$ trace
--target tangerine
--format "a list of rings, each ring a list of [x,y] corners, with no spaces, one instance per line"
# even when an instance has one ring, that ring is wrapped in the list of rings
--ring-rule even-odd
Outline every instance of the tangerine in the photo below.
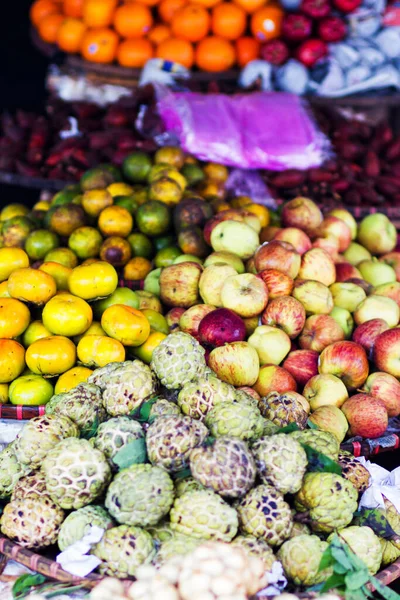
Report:
[[[271,40],[280,36],[283,17],[284,15],[283,10],[277,6],[267,6],[257,10],[252,16],[251,21],[251,29],[253,36],[263,42]]]
[[[32,5],[30,9],[30,19],[33,24],[37,27],[39,23],[43,18],[52,14],[60,13],[59,5],[52,0],[36,0]]]
[[[201,41],[198,45],[196,51],[196,63],[199,68],[205,71],[212,72],[218,72],[230,69],[234,65],[236,58],[235,50],[232,44],[227,40],[223,38],[215,36],[210,36]]]
[[[77,18],[81,18],[83,15],[83,8],[84,0],[63,0],[63,13],[68,17]]]
[[[252,37],[242,37],[238,39],[237,38],[235,46],[236,46],[237,61],[240,67],[243,67],[250,62],[258,58],[260,53],[260,42],[256,39]]]
[[[87,335],[82,338],[78,344],[77,349],[78,360],[86,366],[97,368],[103,367],[113,362],[125,362],[126,352],[124,346],[117,340],[106,336],[92,335]]]
[[[111,25],[117,5],[117,0],[84,0],[82,10],[82,14],[83,20],[88,27],[93,28],[103,28]]]
[[[173,17],[171,23],[171,28],[172,32],[175,36],[191,42],[197,42],[204,38],[209,32],[211,20],[208,11],[201,5],[191,3],[178,10]]]
[[[44,259],[47,262],[54,262],[62,265],[69,268],[74,268],[78,263],[78,259],[76,255],[73,251],[68,248],[59,247],[49,251],[45,256]]]
[[[141,345],[133,349],[133,354],[140,360],[147,364],[151,364],[152,356],[154,351],[157,347],[167,336],[166,334],[159,332],[155,331],[151,332],[147,340]]]
[[[150,30],[147,37],[150,42],[156,46],[171,36],[171,32],[169,27],[164,24],[157,24]]]
[[[88,265],[82,265],[75,268],[70,275],[68,283],[70,292],[74,295],[89,301],[106,297],[113,293],[117,287],[118,283],[118,276],[114,267],[106,262],[98,261]]]
[[[100,213],[98,221],[98,227],[102,234],[107,237],[112,236],[127,237],[131,232],[133,228],[133,217],[127,209],[119,206],[111,206],[106,208]]]
[[[72,250],[76,256],[82,260],[89,258],[94,258],[98,256],[103,240],[103,239],[99,231],[93,227],[85,226],[77,229],[73,232],[69,238],[68,243],[70,250]]]
[[[0,339],[0,384],[9,383],[18,377],[23,371],[25,367],[25,351],[22,345],[15,340],[7,339]]]
[[[158,7],[158,13],[161,19],[166,23],[170,23],[175,13],[181,8],[187,4],[187,0],[162,0]]]
[[[101,212],[105,208],[113,204],[113,197],[110,191],[102,189],[95,189],[84,192],[82,199],[82,206],[86,213],[93,217],[97,217]]]
[[[236,4],[242,7],[247,13],[251,14],[253,13],[264,6],[270,0],[233,0]]]
[[[81,55],[88,61],[96,63],[112,63],[115,58],[118,46],[118,36],[113,30],[105,28],[90,29],[86,31],[83,37],[81,47]]]
[[[0,283],[0,298],[10,298],[10,296],[8,292],[8,282],[7,280]]]
[[[111,195],[114,198],[121,196],[129,196],[134,192],[134,188],[130,185],[122,182],[117,182],[110,184],[107,188],[107,190]]]
[[[134,308],[121,304],[116,304],[106,309],[101,318],[101,325],[108,336],[119,341],[125,346],[140,346],[146,341],[150,333],[150,326],[149,322],[142,312]]]
[[[138,38],[130,38],[132,39],[127,39],[121,42],[118,48],[117,55],[117,61],[122,66],[132,68],[142,68],[146,63],[149,60],[154,56],[154,49],[152,44],[148,39]]]
[[[159,44],[156,51],[156,57],[162,59],[178,63],[189,69],[194,65],[194,50],[192,44],[187,40],[171,37]]]
[[[42,321],[37,320],[30,323],[24,333],[22,339],[23,344],[25,348],[29,347],[33,343],[39,339],[42,339],[51,336],[51,332],[44,326]]]
[[[140,280],[145,278],[149,274],[152,269],[152,264],[148,259],[138,256],[130,260],[125,266],[123,273],[124,279],[133,280]]]
[[[30,312],[26,305],[16,299],[10,298],[4,298],[0,300],[0,338],[10,338],[8,339],[16,338],[24,332],[28,326],[31,318]]]
[[[86,382],[88,378],[93,372],[92,370],[86,367],[81,366],[77,366],[67,371],[61,375],[58,379],[54,389],[54,394],[66,393],[80,384]]]
[[[27,254],[23,249],[17,248],[0,248],[0,282],[6,281],[14,270],[27,267],[29,266],[29,258]]]
[[[57,292],[57,288],[56,283],[53,277],[44,271],[38,270],[29,267],[15,270],[11,274],[8,280],[8,291],[11,297],[20,300],[40,305],[46,304]]]
[[[49,337],[40,339],[36,341],[27,348],[25,357],[27,366],[33,373],[50,377],[63,373],[73,367],[76,361],[76,348],[73,342],[65,336],[51,336]]]
[[[115,11],[114,22],[114,27],[118,34],[127,38],[142,37],[149,31],[153,24],[153,18],[151,12],[148,7],[138,2],[131,2],[122,5]]]
[[[103,243],[100,250],[100,259],[109,263],[116,267],[124,266],[130,259],[132,255],[131,247],[129,241],[119,236],[109,236]]]
[[[239,6],[232,3],[224,2],[214,7],[212,13],[212,30],[215,35],[230,40],[235,40],[242,36],[246,28],[247,21],[246,12]]]
[[[62,23],[57,35],[57,43],[59,48],[65,52],[70,53],[78,53],[80,50],[82,42],[86,29],[86,25],[80,20],[76,18],[67,18]]]
[[[62,14],[58,13],[53,13],[44,17],[39,21],[38,28],[38,33],[42,40],[48,43],[52,44],[56,43],[57,39],[58,33],[65,18]]]

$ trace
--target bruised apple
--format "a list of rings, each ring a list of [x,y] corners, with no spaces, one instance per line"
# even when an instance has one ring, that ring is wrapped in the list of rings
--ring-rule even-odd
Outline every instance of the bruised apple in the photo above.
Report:
[[[296,338],[302,330],[306,319],[306,314],[303,305],[297,300],[291,296],[283,296],[270,301],[262,315],[261,320],[263,325],[275,326],[281,329],[292,339]]]
[[[263,243],[258,249],[254,256],[254,260],[255,266],[258,272],[262,271],[269,268],[273,268],[281,271],[293,279],[296,278],[299,272],[301,261],[301,256],[290,243],[272,240],[274,241]]]
[[[186,309],[181,307],[176,307],[174,308],[173,308],[166,314],[166,318],[169,329],[171,333],[174,332],[179,331],[180,328],[180,324],[179,326],[181,316],[186,312]]]
[[[361,393],[353,396],[346,401],[341,408],[349,424],[350,428],[349,432],[351,436],[360,436],[366,438],[378,438],[384,434],[388,425],[388,414],[384,403],[380,400],[368,394]]]
[[[320,356],[319,365],[319,370],[320,374],[333,374],[341,379],[348,389],[358,389],[366,381],[369,371],[368,359],[365,351],[360,345],[350,341],[340,341],[332,344],[323,350]]]
[[[353,312],[366,297],[365,292],[363,288],[353,283],[345,282],[336,282],[329,287],[332,294],[334,305],[339,307],[344,308],[350,312]]]
[[[217,375],[221,380],[235,386],[253,386],[258,379],[259,371],[259,360],[257,352],[251,345],[243,341],[230,343],[216,348],[210,353],[208,360],[208,365]]]
[[[359,270],[349,262],[340,262],[335,264],[336,274],[336,282],[345,282],[351,278],[361,278],[361,274]]]
[[[342,208],[335,208],[328,212],[327,217],[333,216],[338,218],[345,222],[348,226],[351,232],[351,239],[354,240],[357,235],[357,223],[355,219],[351,213],[347,210]]]
[[[203,269],[199,264],[192,262],[186,262],[169,266],[163,269],[160,276],[160,294],[162,302],[168,306],[174,306],[188,308],[197,303],[199,299],[198,294],[199,282]]]

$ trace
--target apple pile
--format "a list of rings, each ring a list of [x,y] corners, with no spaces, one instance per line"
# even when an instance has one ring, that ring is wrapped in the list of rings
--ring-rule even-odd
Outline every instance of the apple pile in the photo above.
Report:
[[[367,216],[358,227],[352,215],[344,209],[333,210],[324,217],[316,204],[308,198],[298,197],[283,205],[281,227],[269,226],[259,232],[231,210],[216,214],[205,224],[204,237],[214,250],[201,265],[195,262],[184,262],[163,268],[157,282],[152,272],[145,282],[169,310],[167,318],[171,331],[182,330],[194,336],[207,350],[208,364],[222,380],[245,389],[258,398],[277,391],[283,398],[294,397],[311,411],[310,420],[320,428],[332,432],[342,441],[346,435],[376,438],[385,433],[389,418],[400,415],[400,252],[395,252],[397,231],[386,216],[378,213]]]

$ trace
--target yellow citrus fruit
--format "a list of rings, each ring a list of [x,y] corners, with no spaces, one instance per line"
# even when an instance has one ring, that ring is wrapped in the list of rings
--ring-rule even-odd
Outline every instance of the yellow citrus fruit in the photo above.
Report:
[[[78,265],[78,260],[77,256],[71,249],[67,248],[63,248],[59,247],[49,251],[45,256],[44,260],[47,262],[54,262],[60,264],[64,266],[72,269]]]
[[[209,180],[220,183],[225,183],[228,177],[229,173],[228,169],[223,165],[218,164],[214,163],[208,163],[203,170],[205,175]]]
[[[109,191],[101,189],[97,189],[91,190],[85,192],[82,197],[82,206],[86,213],[91,216],[96,217],[107,207],[111,206],[113,203],[113,197]]]
[[[24,333],[22,338],[22,342],[25,348],[29,347],[33,343],[38,340],[51,336],[52,334],[44,325],[42,321],[37,320],[30,323]]]
[[[118,284],[118,274],[113,266],[105,262],[98,261],[89,265],[79,266],[73,269],[68,281],[69,289],[72,294],[86,300],[92,300],[106,297],[114,292]]]
[[[132,252],[130,244],[126,239],[119,236],[113,236],[106,238],[101,247],[100,252],[100,259],[104,261],[108,262],[114,266],[119,267],[124,265],[128,262],[132,255]]]
[[[79,259],[83,260],[97,257],[100,251],[101,245],[103,243],[103,239],[100,233],[96,228],[88,226],[84,226],[76,229],[70,236],[68,240],[68,246],[76,255]]]
[[[182,198],[182,190],[179,184],[172,178],[163,176],[157,179],[150,185],[149,190],[149,200],[157,200],[162,202],[170,206],[178,204]]]
[[[152,263],[148,259],[141,257],[136,257],[132,259],[125,265],[123,274],[125,279],[132,280],[140,280],[145,278],[152,269]]]
[[[229,204],[227,202],[221,201],[218,198],[218,203],[214,207],[217,213],[220,212],[222,212],[231,208]]]
[[[150,364],[152,357],[153,352],[158,345],[167,337],[164,333],[158,332],[151,332],[147,340],[141,345],[133,349],[133,352],[136,357],[141,360],[147,364]]]
[[[2,405],[7,403],[9,398],[9,385],[6,383],[1,383],[0,386],[0,404]]]
[[[8,290],[8,282],[7,280],[1,283],[0,284],[0,298],[10,298],[10,296]]]
[[[120,304],[116,304],[105,310],[101,319],[101,325],[107,335],[119,341],[125,346],[138,346],[144,343],[147,339],[150,333],[150,326],[149,322],[142,312],[134,308]]]
[[[231,207],[236,208],[242,208],[249,205],[253,203],[252,199],[248,196],[238,196],[234,198],[233,198],[231,202]]]
[[[121,182],[116,182],[111,184],[107,187],[107,191],[110,193],[113,198],[120,196],[130,196],[133,192],[134,191],[133,187],[125,183]]]
[[[86,367],[77,366],[62,374],[58,379],[54,389],[55,394],[65,393],[69,391],[74,388],[81,383],[86,382],[88,378],[94,371]]]
[[[50,207],[50,203],[45,201],[38,201],[33,207],[34,210],[47,211],[48,211]]]
[[[6,339],[0,339],[0,383],[9,383],[18,377],[23,371],[25,367],[25,350],[21,344],[14,340]]]
[[[42,271],[31,268],[21,268],[12,272],[8,279],[8,290],[10,297],[40,305],[46,304],[57,292],[57,287],[56,282],[52,276]]]
[[[185,161],[185,156],[181,148],[174,146],[164,146],[155,152],[154,160],[156,164],[161,164],[170,165],[180,170],[183,166]]]
[[[52,334],[70,337],[83,334],[89,328],[92,323],[93,317],[93,313],[89,304],[84,300],[71,294],[64,294],[53,297],[45,306],[42,313],[42,318],[44,326],[50,330]]]
[[[74,344],[78,344],[81,339],[85,336],[90,335],[102,336],[106,336],[106,334],[101,325],[98,321],[93,321],[90,327],[82,334],[78,336],[74,336]]]
[[[26,216],[29,212],[29,208],[22,204],[15,203],[8,205],[3,208],[0,214],[0,221],[5,221],[13,218],[19,216]]]
[[[89,335],[82,338],[77,347],[78,358],[80,362],[89,367],[99,368],[107,365],[113,362],[121,362],[125,361],[126,352],[122,343],[115,339],[110,338],[106,336]]]
[[[252,203],[245,206],[246,211],[248,211],[256,215],[261,223],[261,227],[265,227],[269,225],[270,219],[270,214],[268,208],[260,204]]]
[[[45,272],[52,276],[55,281],[57,286],[57,290],[68,290],[68,279],[73,269],[55,262],[48,261],[43,263],[39,268],[40,270]]]
[[[3,248],[0,248],[0,282],[7,280],[11,273],[17,269],[29,267],[29,258],[27,254],[23,249],[19,248],[12,248],[7,247]]]
[[[73,342],[66,337],[57,335],[37,340],[26,349],[26,363],[29,369],[34,373],[45,376],[52,376],[59,375],[69,370],[75,365],[76,359],[76,348]]]
[[[0,299],[0,338],[15,338],[22,334],[28,326],[31,318],[30,312],[26,305],[16,299],[10,298]]]
[[[161,303],[158,297],[150,292],[142,290],[137,290],[136,294],[139,298],[139,310],[151,309],[157,312],[162,314],[163,311]]]
[[[185,191],[188,183],[186,179],[179,171],[172,167],[165,165],[158,164],[153,167],[149,177],[149,183],[152,183],[161,179],[162,178],[168,178],[176,182],[179,186],[182,191]]]
[[[131,232],[133,228],[133,218],[127,209],[116,205],[114,206],[110,206],[102,211],[99,216],[98,222],[98,226],[102,234],[107,237],[112,236],[127,237]]]
[[[100,261],[100,258],[88,258],[82,262],[80,266],[86,266],[91,265]]]

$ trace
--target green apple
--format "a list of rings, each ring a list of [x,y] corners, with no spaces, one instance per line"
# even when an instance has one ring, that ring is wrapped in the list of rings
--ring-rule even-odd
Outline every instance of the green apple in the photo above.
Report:
[[[11,403],[15,405],[37,406],[46,404],[52,397],[54,393],[53,387],[49,380],[35,374],[21,376],[14,380],[9,387],[9,398]]]
[[[397,233],[395,225],[389,220],[387,216],[381,213],[375,213],[367,216],[362,220],[359,226],[357,238],[358,242],[373,254],[384,254],[392,251],[396,247],[397,239]]]
[[[139,308],[139,299],[136,293],[128,288],[117,287],[115,291],[108,297],[98,301],[94,302],[92,306],[94,315],[96,319],[100,321],[102,315],[105,310],[111,306],[116,304],[120,304],[131,307],[137,309]]]
[[[334,305],[346,309],[350,312],[354,312],[358,306],[366,297],[365,291],[359,286],[353,283],[341,282],[331,284],[330,289],[332,294]]]
[[[309,420],[320,430],[328,432],[332,434],[337,439],[339,443],[342,443],[345,437],[349,427],[347,420],[343,412],[337,406],[329,405],[320,407],[310,415]]]
[[[389,265],[381,262],[374,258],[362,261],[357,266],[364,280],[376,287],[387,283],[396,282],[396,274],[394,269]]]
[[[256,350],[259,357],[260,365],[271,364],[279,365],[282,362],[289,352],[291,347],[291,341],[289,337],[284,331],[274,327],[265,325],[261,325],[255,329],[254,333],[248,338],[248,343]]]
[[[223,287],[226,279],[229,277],[237,275],[237,271],[230,264],[216,263],[206,267],[201,275],[199,283],[199,292],[202,299],[205,304],[208,304],[219,308],[223,306],[222,302],[221,293]]]
[[[152,293],[158,296],[160,295],[160,284],[159,282],[162,270],[162,268],[158,268],[151,271],[146,277],[144,281],[144,290]]]
[[[246,260],[252,257],[255,253],[260,244],[258,233],[250,226],[243,222],[229,220],[220,222],[212,231],[211,236],[211,245],[214,251],[224,251],[231,252],[238,255],[241,259]]]
[[[346,339],[350,338],[354,328],[354,320],[351,314],[347,309],[335,306],[329,314],[337,321],[342,328],[345,334]]]
[[[245,272],[245,267],[243,261],[236,254],[229,252],[221,251],[219,252],[214,252],[209,255],[204,262],[204,267],[207,267],[213,264],[227,264],[232,266],[236,270],[239,275]]]
[[[308,280],[300,280],[295,281],[295,286],[292,294],[304,307],[308,315],[313,314],[329,314],[334,306],[331,292],[329,287],[318,281]]]
[[[201,265],[203,264],[203,260],[198,257],[194,255],[190,254],[181,254],[181,255],[175,258],[172,264],[178,264],[184,262],[195,262]]]
[[[372,258],[371,253],[365,248],[356,242],[352,242],[349,246],[344,252],[343,255],[346,260],[347,261],[354,266],[356,266],[364,260],[368,260]]]
[[[330,374],[319,374],[312,377],[306,384],[303,390],[303,395],[309,402],[311,410],[314,411],[322,406],[331,405],[340,408],[343,403],[348,399],[348,392],[346,387],[342,381],[334,375]]]
[[[141,311],[146,317],[150,324],[151,329],[155,331],[163,333],[167,335],[170,333],[169,327],[166,319],[163,315],[152,309],[145,309]]]
[[[357,309],[354,313],[354,319],[357,325],[364,323],[373,319],[384,319],[390,327],[394,327],[399,324],[400,314],[400,310],[398,305],[395,300],[385,296],[381,296],[373,294],[365,299],[357,308]]]
[[[52,334],[44,325],[42,321],[37,320],[31,322],[23,334],[22,341],[25,348],[27,348],[37,340],[51,336]]]

